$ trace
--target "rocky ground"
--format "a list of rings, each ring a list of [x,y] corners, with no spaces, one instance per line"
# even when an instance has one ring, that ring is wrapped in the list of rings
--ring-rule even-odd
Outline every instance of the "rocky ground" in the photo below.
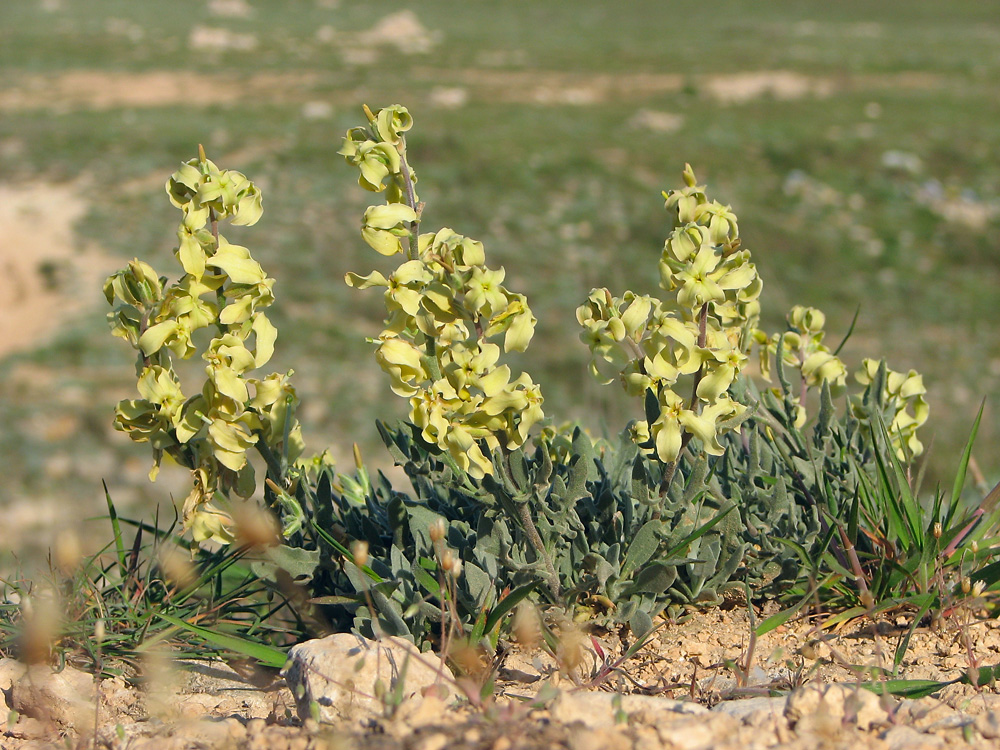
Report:
[[[54,677],[48,668],[27,669],[13,660],[0,660],[0,689],[10,711],[0,708],[0,749],[94,747],[137,750],[203,748],[333,748],[439,750],[446,747],[506,750],[560,747],[601,750],[731,748],[888,748],[1000,747],[1000,698],[994,685],[953,684],[921,700],[881,697],[858,686],[864,668],[889,663],[903,630],[893,623],[852,622],[838,631],[818,630],[814,622],[799,620],[752,641],[746,610],[700,612],[664,625],[650,645],[619,666],[614,663],[623,646],[612,633],[579,639],[575,656],[563,653],[563,669],[545,652],[513,649],[499,663],[493,695],[481,701],[471,683],[439,675],[432,657],[419,666],[435,684],[421,689],[408,681],[399,706],[390,712],[364,683],[373,680],[390,651],[369,651],[375,658],[333,653],[326,667],[308,666],[326,677],[313,684],[290,669],[288,677],[235,671],[223,663],[189,664],[185,670],[154,668],[155,680],[137,688],[119,678],[103,680],[96,715],[93,678],[69,667]],[[976,667],[1000,663],[1000,624],[962,611],[914,634],[900,673],[904,678],[950,680]],[[416,669],[404,670],[410,681],[421,677]],[[360,641],[341,635],[355,650]],[[344,670],[333,678],[325,670]]]

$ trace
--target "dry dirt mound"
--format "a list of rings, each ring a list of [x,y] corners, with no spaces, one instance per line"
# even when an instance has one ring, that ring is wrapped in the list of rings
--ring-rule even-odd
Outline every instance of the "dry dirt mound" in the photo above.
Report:
[[[13,352],[37,346],[70,317],[87,307],[98,305],[102,279],[119,264],[92,245],[82,245],[74,233],[73,225],[85,214],[86,204],[81,198],[78,186],[36,182],[24,184],[0,183],[0,358]]]

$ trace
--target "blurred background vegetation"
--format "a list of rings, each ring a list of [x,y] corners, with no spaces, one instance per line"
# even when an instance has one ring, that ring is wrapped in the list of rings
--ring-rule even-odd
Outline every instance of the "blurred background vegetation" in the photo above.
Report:
[[[404,415],[405,403],[391,394],[363,338],[381,330],[381,295],[351,291],[342,283],[345,271],[366,273],[380,261],[358,236],[360,215],[371,200],[336,153],[345,129],[362,121],[361,105],[405,104],[416,118],[409,151],[426,205],[424,229],[446,226],[485,242],[490,266],[505,265],[509,289],[526,293],[540,323],[533,345],[517,363],[542,384],[547,413],[558,420],[580,419],[596,434],[618,432],[638,407],[590,380],[573,313],[593,285],[656,292],[656,262],[667,228],[660,190],[677,185],[688,161],[715,198],[732,205],[764,281],[763,327],[775,331],[793,303],[822,308],[835,346],[860,307],[857,328],[842,354],[853,373],[863,356],[886,357],[892,369],[923,372],[933,412],[921,436],[931,445],[927,479],[948,483],[982,397],[989,398],[975,455],[987,476],[999,472],[996,400],[1000,393],[1000,15],[982,0],[888,4],[861,2],[696,3],[590,0],[489,3],[451,0],[352,3],[334,0],[175,0],[163,4],[116,0],[7,0],[0,4],[0,203],[0,338],[0,526],[13,547],[51,542],[37,527],[72,523],[103,508],[102,478],[125,514],[171,516],[170,495],[183,497],[184,474],[167,471],[157,484],[147,482],[148,451],[110,429],[113,405],[135,395],[132,350],[108,334],[100,278],[136,255],[172,276],[176,214],[161,188],[168,175],[202,143],[218,165],[246,172],[264,191],[265,218],[254,228],[232,232],[277,280],[272,318],[280,330],[274,369],[295,368],[308,448],[330,451],[346,471],[353,441],[375,465],[387,465],[373,422]]]

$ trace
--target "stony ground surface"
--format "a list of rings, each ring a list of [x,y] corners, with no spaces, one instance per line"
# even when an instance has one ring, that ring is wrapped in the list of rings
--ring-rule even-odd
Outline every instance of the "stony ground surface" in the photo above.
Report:
[[[931,697],[915,700],[880,697],[857,686],[862,670],[890,659],[902,632],[894,622],[853,622],[836,631],[822,630],[805,618],[751,641],[746,610],[700,612],[664,625],[648,647],[620,666],[614,661],[622,646],[614,633],[587,634],[570,674],[545,653],[514,649],[500,661],[492,699],[444,701],[432,693],[406,701],[394,712],[367,710],[361,701],[340,711],[349,718],[330,725],[299,718],[292,692],[278,676],[259,675],[250,682],[223,664],[190,665],[185,671],[158,669],[158,679],[142,689],[116,678],[101,682],[97,734],[91,678],[68,668],[54,680],[44,668],[26,675],[24,666],[10,660],[0,661],[0,690],[8,708],[0,707],[0,750],[96,746],[118,750],[210,748],[330,748],[441,750],[446,747],[506,750],[566,747],[585,750],[752,748],[900,748],[1000,747],[1000,697],[995,686],[950,685]],[[954,679],[973,665],[984,666],[1000,662],[1000,622],[977,619],[974,612],[959,612],[915,634],[900,672],[907,678]]]

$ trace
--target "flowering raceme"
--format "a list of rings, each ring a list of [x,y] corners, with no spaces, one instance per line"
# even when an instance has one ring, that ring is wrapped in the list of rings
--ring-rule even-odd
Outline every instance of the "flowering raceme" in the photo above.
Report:
[[[923,453],[923,445],[916,435],[917,429],[925,423],[929,415],[929,407],[925,399],[926,391],[921,375],[915,370],[910,370],[906,374],[886,369],[882,396],[889,418],[886,427],[892,446],[900,460],[907,461]],[[879,361],[872,359],[863,359],[862,367],[855,375],[856,380],[863,385],[869,386],[874,382],[881,365]],[[856,413],[864,415],[859,398],[854,398],[853,403]]]
[[[780,351],[780,360],[783,367],[793,369],[800,374],[800,389],[796,412],[795,424],[798,428],[805,424],[807,416],[805,402],[808,389],[828,384],[832,396],[836,397],[846,390],[847,370],[842,361],[823,343],[825,316],[819,309],[795,305],[786,317],[788,328],[785,332],[768,337],[764,331],[755,328],[753,338],[758,347],[760,374],[766,380],[771,381],[772,366]],[[773,392],[780,395],[780,388],[774,388]]]
[[[685,188],[664,193],[667,208],[673,215],[673,229],[665,243],[659,266],[662,288],[673,295],[669,302],[628,292],[618,299],[605,289],[595,289],[577,311],[577,319],[583,329],[581,338],[591,350],[590,372],[604,384],[618,379],[629,395],[642,396],[651,391],[658,403],[658,416],[652,423],[636,422],[630,428],[635,441],[652,450],[665,465],[674,463],[689,438],[697,436],[707,454],[722,454],[718,436],[745,415],[746,407],[729,398],[728,389],[746,364],[751,329],[759,313],[761,282],[748,251],[740,249],[737,219],[729,207],[707,199],[703,187],[698,185],[689,165],[684,172]],[[689,380],[691,397],[680,396],[678,389]]]
[[[251,446],[294,463],[302,449],[300,430],[291,413],[297,400],[286,375],[272,374],[261,380],[248,375],[272,358],[277,331],[262,311],[273,302],[273,282],[245,247],[234,245],[218,232],[218,222],[225,219],[236,225],[253,225],[262,215],[261,194],[254,184],[239,172],[220,169],[203,155],[182,165],[165,185],[170,201],[183,212],[175,254],[185,273],[170,287],[150,266],[136,259],[106,281],[103,291],[113,310],[107,317],[113,333],[138,349],[139,399],[122,401],[116,409],[115,426],[138,442],[150,442],[155,460],[149,477],[154,480],[164,452],[192,471],[192,489],[183,505],[183,523],[196,540],[232,541],[231,517],[213,503],[232,492],[246,498],[255,491],[254,467],[246,458]],[[199,394],[187,398],[172,367],[171,356],[187,359],[199,351],[193,340],[194,332],[215,325],[218,331],[202,352],[207,378]]]
[[[346,284],[357,289],[383,287],[387,316],[384,330],[377,339],[376,360],[390,378],[391,391],[410,400],[410,419],[426,442],[449,454],[460,468],[476,479],[494,473],[490,453],[499,448],[511,450],[523,445],[531,427],[543,417],[541,391],[526,373],[514,377],[507,365],[498,363],[503,352],[526,350],[537,324],[524,296],[508,291],[503,285],[505,270],[487,268],[483,244],[446,228],[434,233],[418,233],[422,209],[415,192],[416,178],[407,161],[404,133],[413,123],[404,107],[393,106],[368,114],[369,126],[349,129],[340,153],[360,171],[359,184],[367,190],[384,194],[387,203],[366,209],[360,234],[380,255],[406,257],[392,273],[346,274]],[[503,335],[503,347],[489,340]]]

